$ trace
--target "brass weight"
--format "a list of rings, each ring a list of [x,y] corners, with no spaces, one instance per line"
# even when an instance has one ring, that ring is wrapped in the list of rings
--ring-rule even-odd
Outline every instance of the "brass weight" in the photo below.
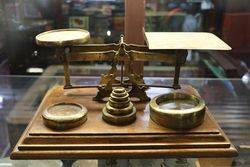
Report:
[[[75,103],[56,103],[58,104],[54,104],[46,108],[42,115],[43,121],[46,126],[50,128],[55,129],[61,130],[73,128],[79,126],[84,123],[87,119],[87,109],[83,106],[79,104]]]
[[[161,95],[152,99],[149,104],[150,110],[150,116],[153,121],[162,126],[169,128],[181,130],[194,128],[195,127],[199,125],[203,122],[205,113],[205,105],[204,101],[200,98],[196,96],[184,93],[176,92],[172,93],[170,93]]]
[[[120,87],[118,87],[114,89],[111,94],[108,101],[103,109],[103,120],[107,122],[108,123],[118,125],[124,125],[129,124],[135,121],[136,117],[136,110],[133,104],[130,100],[129,95],[125,89],[126,88]]]

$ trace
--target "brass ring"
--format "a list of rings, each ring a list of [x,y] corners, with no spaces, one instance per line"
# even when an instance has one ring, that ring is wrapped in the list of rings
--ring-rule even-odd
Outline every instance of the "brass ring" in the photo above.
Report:
[[[117,102],[113,100],[111,100],[113,99],[109,97],[109,102],[107,103],[109,103],[111,107],[118,108],[124,108],[129,106],[130,98],[129,98],[125,101]]]
[[[159,96],[152,99],[149,104],[150,110],[150,116],[152,120],[160,125],[168,128],[179,129],[188,129],[193,128],[199,125],[203,122],[205,113],[205,101],[196,96],[187,94],[185,93],[176,92],[174,93],[164,94]],[[177,100],[181,101],[182,100],[186,101],[188,100],[193,102],[194,103],[194,107],[186,109],[162,109],[160,106],[161,103],[172,101],[177,101]]]
[[[133,107],[132,112],[130,114],[121,116],[113,115],[109,113],[108,112],[106,107],[104,107],[102,113],[103,113],[102,117],[105,122],[116,125],[127,125],[133,123],[136,119],[136,111],[135,107]]]
[[[127,95],[127,92],[120,93],[112,92],[113,95],[117,97],[122,97]]]
[[[112,100],[116,102],[123,102],[128,100],[129,96],[129,94],[127,93],[123,96],[118,96],[120,97],[115,96],[113,92],[110,94],[111,101]]]
[[[113,107],[108,104],[110,103],[106,103],[106,108],[109,114],[110,113],[112,115],[122,115],[120,116],[130,114],[133,107],[132,101],[131,103],[130,101],[128,107],[119,109]]]

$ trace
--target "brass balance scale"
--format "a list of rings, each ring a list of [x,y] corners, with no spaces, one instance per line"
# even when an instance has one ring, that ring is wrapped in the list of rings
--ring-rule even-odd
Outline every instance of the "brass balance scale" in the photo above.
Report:
[[[70,158],[105,158],[109,157],[118,158],[144,157],[181,156],[206,156],[210,153],[214,155],[232,157],[238,154],[236,150],[219,127],[196,90],[190,86],[180,86],[179,81],[180,68],[185,63],[188,49],[195,50],[231,50],[229,46],[214,35],[209,33],[190,33],[144,32],[147,45],[125,44],[122,35],[118,44],[86,44],[90,38],[89,32],[81,29],[61,29],[41,33],[36,38],[37,45],[55,47],[57,57],[63,62],[65,82],[64,87],[57,86],[48,92],[31,122],[12,153],[12,158],[19,159]],[[112,65],[109,71],[101,76],[99,85],[72,85],[70,79],[70,69],[69,64],[73,61],[111,61]],[[170,62],[176,66],[172,85],[151,85],[144,82],[143,75],[133,72],[133,61],[151,61],[153,60]],[[159,93],[155,96],[150,95],[150,90],[156,88],[165,88],[169,91]],[[82,96],[73,96],[76,92]],[[117,73],[120,66],[120,75]]]

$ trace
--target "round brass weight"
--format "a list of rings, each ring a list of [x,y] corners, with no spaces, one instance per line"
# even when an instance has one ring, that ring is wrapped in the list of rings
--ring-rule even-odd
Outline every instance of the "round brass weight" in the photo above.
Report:
[[[46,126],[53,129],[57,129],[61,130],[68,129],[79,126],[84,123],[87,119],[87,109],[81,105],[80,104],[72,103],[58,103],[50,106],[46,109],[45,110],[42,115],[44,123]]]
[[[126,88],[120,87],[118,87],[113,90],[109,98],[109,100],[106,104],[102,111],[103,115],[102,117],[104,121],[105,121],[108,123],[118,125],[125,125],[133,123],[136,119],[136,110],[133,104],[130,100],[129,95],[125,89]]]
[[[162,126],[169,128],[180,130],[190,129],[195,127],[199,125],[203,122],[205,113],[205,104],[203,100],[196,96],[183,93],[175,92],[177,93],[173,93],[165,94],[161,95],[152,99],[149,104],[150,110],[150,116],[153,121]]]

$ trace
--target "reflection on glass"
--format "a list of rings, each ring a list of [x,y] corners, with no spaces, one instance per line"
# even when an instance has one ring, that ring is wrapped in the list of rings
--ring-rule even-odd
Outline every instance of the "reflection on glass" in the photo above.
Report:
[[[90,31],[92,38],[91,43],[107,43],[114,42],[119,40],[119,36],[124,32],[124,1],[118,0],[106,0],[102,1],[90,0],[84,1],[66,1],[62,4],[63,10],[63,27],[72,28],[81,28]]]
[[[177,99],[179,100],[170,100],[163,102],[159,104],[159,108],[165,110],[179,110],[179,111],[192,108],[196,106],[195,102],[191,100],[183,100]]]

